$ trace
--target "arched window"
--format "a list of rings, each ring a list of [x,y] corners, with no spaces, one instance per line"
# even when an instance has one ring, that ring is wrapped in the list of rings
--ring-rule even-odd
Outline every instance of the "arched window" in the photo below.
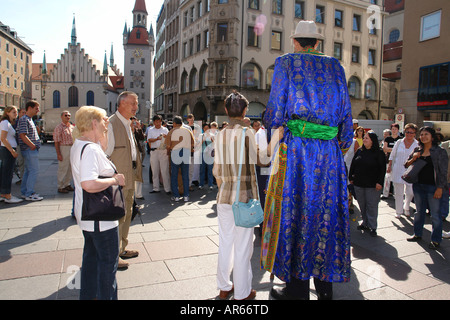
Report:
[[[256,64],[252,63],[248,63],[244,65],[243,70],[243,87],[259,89],[261,89],[261,72],[259,68]]]
[[[53,93],[53,108],[60,108],[61,104],[60,106],[60,98],[61,96],[60,91],[56,90]]]
[[[205,64],[204,63],[200,69],[199,80],[199,88],[200,90],[206,88],[207,84],[207,77],[208,65]]]
[[[377,92],[376,84],[374,80],[373,79],[369,79],[366,81],[365,88],[365,98],[371,100],[376,100]]]
[[[274,72],[274,65],[273,65],[269,67],[266,72],[266,88],[267,90],[271,90],[272,81]]]
[[[397,42],[400,36],[400,31],[397,29],[395,29],[391,31],[389,35],[389,43],[392,43]]]
[[[78,88],[74,86],[70,87],[68,92],[69,94],[69,107],[78,107]]]
[[[190,73],[189,80],[189,91],[194,91],[196,90],[197,76],[197,69],[195,68],[193,68]]]
[[[349,79],[348,84],[348,86],[349,96],[356,99],[360,99],[361,97],[361,83],[358,77],[353,76]]]
[[[86,105],[89,106],[93,106],[95,105],[94,100],[94,92],[92,91],[88,91],[86,97]]]
[[[181,80],[180,91],[182,93],[186,93],[188,88],[187,86],[188,84],[188,75],[186,71],[184,71],[181,76]]]

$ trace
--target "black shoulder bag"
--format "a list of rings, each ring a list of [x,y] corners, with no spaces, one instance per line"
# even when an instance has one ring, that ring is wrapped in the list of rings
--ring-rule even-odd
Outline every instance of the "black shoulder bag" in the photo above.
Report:
[[[118,220],[125,215],[125,209],[122,188],[120,185],[112,185],[104,190],[96,193],[89,193],[83,189],[83,199],[81,220],[86,221],[113,221]],[[84,150],[89,143],[82,147],[82,150],[80,156],[80,161]],[[98,176],[99,179],[112,178],[110,177]],[[116,174],[118,172],[114,169]]]

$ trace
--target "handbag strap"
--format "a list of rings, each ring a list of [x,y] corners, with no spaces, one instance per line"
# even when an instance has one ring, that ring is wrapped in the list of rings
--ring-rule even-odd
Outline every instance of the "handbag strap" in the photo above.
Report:
[[[83,147],[80,154],[80,162],[82,158],[82,156],[86,147],[90,144],[92,143],[86,143]],[[108,159],[110,162],[114,170],[115,175],[116,174],[118,173],[115,166],[112,161],[108,158]]]
[[[237,181],[236,192],[235,203],[238,203],[239,201],[240,186],[241,180],[241,176],[243,160],[244,151],[245,143],[245,139],[246,127],[244,127],[243,130],[241,142],[241,152],[240,157],[238,174]],[[256,180],[257,192],[257,196],[259,199],[259,188],[258,183]],[[256,170],[255,168],[255,172],[256,174]]]

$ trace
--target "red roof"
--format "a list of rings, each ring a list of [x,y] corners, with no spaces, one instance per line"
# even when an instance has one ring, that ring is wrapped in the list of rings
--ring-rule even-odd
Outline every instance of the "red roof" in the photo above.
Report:
[[[136,0],[135,5],[133,12],[134,13],[135,11],[144,12],[146,14],[148,14],[146,8],[145,0]]]
[[[114,89],[124,89],[124,77],[122,76],[110,76],[110,79]]]
[[[149,45],[149,35],[147,30],[143,27],[134,27],[130,33],[129,37],[128,38],[128,44],[132,44]],[[138,36],[138,31],[140,34],[139,39]]]

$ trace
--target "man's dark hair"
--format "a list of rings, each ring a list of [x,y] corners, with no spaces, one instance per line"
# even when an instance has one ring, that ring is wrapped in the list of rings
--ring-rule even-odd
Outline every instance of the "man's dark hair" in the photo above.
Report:
[[[38,102],[34,100],[31,100],[27,102],[26,105],[26,110],[30,109],[28,108],[33,108],[37,106],[38,105],[40,104]]]
[[[179,116],[175,116],[173,119],[173,123],[176,124],[183,124],[182,118]]]
[[[162,117],[159,115],[154,115],[152,119],[153,122],[157,120],[161,120],[162,122]]]
[[[243,112],[246,107],[248,107],[249,103],[247,99],[244,96],[237,92],[230,94],[225,100],[225,107],[227,110],[228,115],[230,118],[235,117],[239,117],[243,115]]]
[[[295,38],[295,40],[299,43],[301,47],[305,48],[309,46],[309,47],[313,47],[315,46],[317,42],[317,38]]]

